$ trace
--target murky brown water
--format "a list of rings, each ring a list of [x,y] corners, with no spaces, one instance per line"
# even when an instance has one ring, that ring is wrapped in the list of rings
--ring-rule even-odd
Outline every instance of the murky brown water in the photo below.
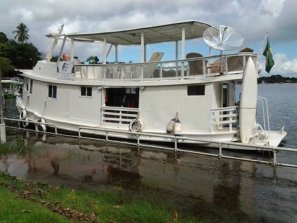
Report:
[[[21,157],[15,154],[0,157],[0,170],[7,172],[12,175],[31,180],[36,180],[46,183],[63,185],[88,189],[118,185],[136,193],[141,184],[167,192],[169,196],[173,194],[193,199],[200,198],[221,208],[246,214],[252,218],[265,222],[297,222],[297,170],[279,167],[274,171],[272,167],[259,164],[229,160],[224,160],[196,155],[179,154],[176,160],[173,153],[148,150],[142,149],[139,154],[135,147],[114,146],[92,142],[84,142],[79,145],[77,139],[57,137],[47,137],[47,143],[33,137],[29,137],[26,142],[31,151]]]

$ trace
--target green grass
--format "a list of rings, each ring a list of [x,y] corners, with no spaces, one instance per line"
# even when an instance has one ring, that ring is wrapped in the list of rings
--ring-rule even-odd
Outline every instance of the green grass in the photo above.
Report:
[[[24,141],[20,139],[18,139],[15,143],[15,144],[11,145],[13,144],[6,144],[8,143],[1,144],[0,142],[0,155],[3,154],[15,153],[22,154],[26,152],[27,148],[24,143]]]
[[[30,223],[34,222],[45,223],[51,222],[60,223],[66,223],[71,221],[62,216],[55,213],[48,209],[44,208],[40,205],[20,198],[14,193],[10,192],[7,188],[0,187],[0,223],[14,223],[18,222],[23,223]]]
[[[92,222],[94,219],[101,223],[151,223],[165,223],[169,222],[190,223],[198,223],[203,222],[207,223],[218,222],[247,222],[242,217],[209,207],[204,201],[198,199],[193,206],[194,210],[186,211],[181,208],[177,208],[176,203],[163,199],[159,192],[152,192],[155,190],[143,188],[141,193],[134,193],[131,191],[128,193],[119,186],[103,190],[97,190],[93,192],[83,191],[60,187],[56,187],[43,184],[37,182],[31,183],[27,183],[2,173],[0,176],[0,222],[74,222]],[[85,215],[86,219],[66,217],[68,210]],[[53,209],[58,210],[59,214],[54,213]],[[184,207],[190,204],[184,203]],[[180,199],[179,202],[184,202]]]

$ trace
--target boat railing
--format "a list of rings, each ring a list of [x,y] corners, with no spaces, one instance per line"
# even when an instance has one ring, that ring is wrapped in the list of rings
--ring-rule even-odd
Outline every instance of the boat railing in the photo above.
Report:
[[[123,125],[127,127],[131,124],[130,123],[138,117],[139,110],[140,109],[136,108],[118,107],[104,106],[106,107],[102,107],[102,111],[101,122],[104,126],[105,123],[111,124],[111,123]]]
[[[237,130],[238,122],[238,106],[230,106],[232,107],[227,107],[211,109],[211,121],[212,131],[219,131],[228,129],[231,132]]]
[[[181,79],[188,78],[207,77],[219,75],[241,74],[243,71],[249,57],[252,57],[256,65],[257,64],[256,55],[252,53],[243,53],[239,54],[232,54],[219,56],[199,57],[182,60],[162,61],[156,61],[144,63],[120,63],[98,64],[74,64],[75,79],[92,80],[140,80],[163,79]]]
[[[278,147],[255,145],[245,144],[233,142],[223,142],[208,140],[204,140],[174,135],[160,135],[151,133],[133,132],[129,132],[121,130],[83,126],[80,126],[78,130],[78,135],[66,134],[58,129],[55,125],[47,123],[43,123],[43,125],[53,128],[55,132],[49,131],[42,131],[37,127],[41,123],[32,121],[24,120],[20,119],[4,118],[6,123],[5,127],[8,128],[26,131],[28,137],[30,132],[42,134],[42,140],[46,141],[47,135],[63,136],[76,138],[80,141],[81,139],[96,140],[137,146],[138,149],[143,148],[154,149],[162,149],[175,152],[175,154],[180,153],[187,153],[215,157],[222,159],[238,160],[242,161],[251,162],[270,165],[274,167],[280,167],[297,168],[297,164],[282,162],[283,152],[292,153],[296,154],[297,150],[296,148],[282,147]],[[256,158],[245,157],[243,152],[241,157],[237,154],[225,153],[225,149],[229,150],[231,148],[237,149],[245,151],[251,149],[260,152],[272,152],[272,157],[267,160],[263,160],[260,155]],[[209,144],[210,143],[214,144],[214,151],[208,150],[199,150],[199,145],[197,150],[182,148],[180,145],[187,142],[192,143],[205,143]],[[154,138],[158,138],[162,139],[167,138],[169,142],[174,142],[173,146],[170,144],[166,146],[166,144],[147,144],[147,137]],[[92,131],[101,132],[106,136],[101,138],[83,134]],[[121,139],[117,139],[113,136],[120,134],[130,134],[130,141],[126,141]],[[23,128],[22,125],[12,124],[13,123],[29,123],[36,126],[34,129]]]
[[[269,134],[270,130],[269,114],[268,107],[268,103],[266,98],[264,97],[259,97],[257,98],[258,100],[258,105],[261,105],[259,106],[258,106],[261,111],[262,115],[262,120],[260,120],[262,123],[263,127],[263,129],[261,125],[260,127],[262,130],[262,131]]]
[[[161,149],[175,152],[175,156],[178,153],[185,153],[208,156],[215,157],[222,159],[238,160],[247,162],[251,162],[270,165],[274,167],[280,167],[297,168],[297,164],[285,162],[282,161],[283,152],[292,153],[296,154],[297,150],[296,148],[282,147],[277,147],[245,144],[233,142],[223,142],[208,140],[203,140],[194,138],[175,135],[170,135],[147,133],[129,131],[129,132],[118,129],[112,129],[84,126],[80,126],[78,130],[78,135],[66,134],[58,129],[55,125],[47,123],[42,123],[45,126],[53,128],[55,132],[49,131],[41,131],[38,127],[41,123],[37,122],[20,119],[4,118],[6,123],[5,127],[8,128],[21,130],[22,131],[26,131],[28,137],[30,132],[42,134],[42,140],[46,142],[47,135],[63,136],[76,138],[80,141],[81,139],[105,141],[106,142],[117,143],[137,146],[138,150],[147,148],[150,149],[154,148],[157,149]],[[230,150],[231,147],[235,151],[242,151],[251,149],[260,152],[272,152],[272,157],[268,160],[263,160],[260,155],[256,158],[250,158],[243,155],[235,154],[225,153],[225,149]],[[179,145],[187,142],[203,144],[204,143],[210,143],[214,144],[217,153],[210,150],[202,150],[198,148],[197,150],[183,148]],[[154,138],[167,138],[169,142],[174,142],[173,146],[170,144],[166,146],[166,144],[147,144],[147,137]],[[122,134],[130,134],[130,141],[115,138],[114,136],[122,133]],[[101,132],[106,136],[101,138],[90,135],[86,135],[83,133],[94,132],[92,131]],[[17,125],[12,123],[29,123],[36,126],[32,129],[29,129],[22,127],[24,125]],[[280,159],[276,159],[278,154]]]

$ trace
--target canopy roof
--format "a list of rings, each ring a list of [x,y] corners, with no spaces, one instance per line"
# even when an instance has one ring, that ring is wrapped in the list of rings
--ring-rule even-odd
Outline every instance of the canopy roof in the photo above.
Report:
[[[185,39],[192,39],[202,37],[203,33],[210,25],[202,22],[194,21],[188,21],[184,22],[181,22],[169,24],[148,27],[117,31],[109,32],[95,33],[75,34],[71,34],[65,35],[73,40],[82,41],[100,41],[104,42],[106,38],[106,42],[110,44],[125,45],[132,45],[141,44],[141,34],[144,33],[144,42],[147,44],[165,42],[177,41],[181,40],[182,32],[182,28],[185,27]]]

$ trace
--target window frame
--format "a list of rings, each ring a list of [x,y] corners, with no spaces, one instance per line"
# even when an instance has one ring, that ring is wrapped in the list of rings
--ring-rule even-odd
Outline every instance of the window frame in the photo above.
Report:
[[[205,86],[207,85],[203,84],[198,84],[194,85],[188,85],[187,88],[187,96],[205,96]]]
[[[80,96],[83,97],[92,97],[93,87],[89,86],[81,86],[80,91]]]
[[[55,85],[49,84],[48,87],[48,98],[58,99],[57,98],[57,85]]]

